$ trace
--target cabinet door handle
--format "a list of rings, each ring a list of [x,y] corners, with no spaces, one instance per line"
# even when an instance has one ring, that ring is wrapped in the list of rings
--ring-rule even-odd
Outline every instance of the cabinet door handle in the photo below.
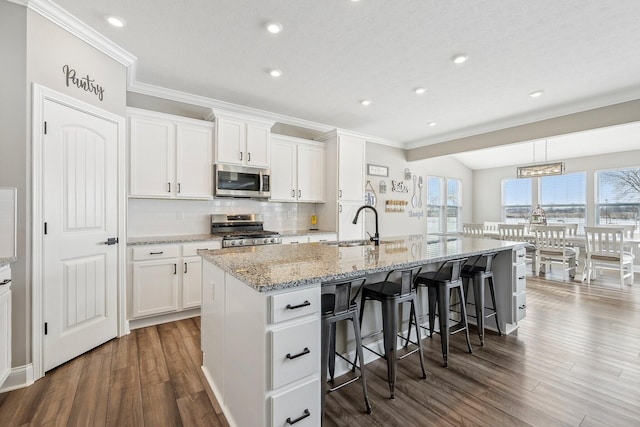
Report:
[[[522,280],[526,278],[526,276],[522,276],[518,277],[518,280]]]
[[[188,273],[188,269],[186,261],[184,264],[184,272],[185,274]]]
[[[301,191],[299,188],[298,192],[298,196],[300,199],[301,195]]]
[[[247,154],[247,161],[250,162],[251,160],[251,154],[249,151]]]
[[[151,252],[148,254],[153,255],[160,255],[164,253],[165,252],[161,251],[159,252]]]
[[[339,198],[342,198],[342,190],[339,190]]]
[[[243,154],[244,153],[240,152],[240,159],[242,162],[243,158]]]
[[[177,273],[177,265],[178,264],[174,263],[174,273],[172,274],[176,275]]]
[[[293,425],[294,424],[310,416],[310,413],[308,409],[305,409],[302,415],[299,417],[293,420],[289,417],[286,420],[287,424]]]
[[[310,350],[307,348],[309,347],[305,347],[302,352],[298,353],[299,354],[291,355],[289,352],[286,356],[287,359],[292,360],[310,353]]]
[[[11,282],[11,279],[6,279],[1,282],[0,281],[0,285],[5,285]]]
[[[339,205],[339,213],[342,213],[342,205]]]
[[[168,191],[170,194],[171,190],[171,184],[169,181],[168,186]]]
[[[177,193],[180,193],[181,191],[181,185],[179,182],[177,185]]]
[[[290,309],[291,310],[301,308],[308,306],[312,305],[311,304],[308,300],[306,300],[301,304],[295,305],[287,304],[286,309]],[[295,243],[297,243],[296,241]]]
[[[295,190],[293,189],[291,190],[292,196],[293,199],[295,196]]]

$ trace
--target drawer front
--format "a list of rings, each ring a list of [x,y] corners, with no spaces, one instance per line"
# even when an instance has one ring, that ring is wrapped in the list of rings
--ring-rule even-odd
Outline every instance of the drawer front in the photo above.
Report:
[[[310,239],[306,236],[286,236],[281,238],[282,242],[282,244],[295,244],[308,243]]]
[[[206,241],[193,243],[183,244],[182,247],[182,253],[183,257],[194,256],[198,256],[197,251],[202,249],[207,250],[221,249],[222,245],[220,240],[212,240],[210,241]]]
[[[270,402],[271,416],[271,426],[276,427],[284,427],[294,425],[297,427],[315,427],[320,426],[321,419],[320,408],[320,397],[321,388],[319,379],[316,379],[277,395],[274,395],[269,398]]]
[[[516,323],[526,317],[526,294],[527,293],[524,292],[513,295],[513,308],[512,306],[513,314],[513,318]]]
[[[143,246],[138,246],[133,248],[133,261],[169,258],[178,258],[178,249],[179,245],[145,245]]]
[[[333,234],[320,234],[310,235],[309,238],[309,242],[317,242],[332,241],[336,241],[337,239],[337,235],[332,233]]]
[[[0,268],[0,294],[3,290],[3,288],[7,290],[10,288],[11,280],[11,270],[8,265]]]
[[[312,288],[296,291],[287,292],[270,296],[270,323],[276,323],[315,313],[320,310],[320,287],[317,286]]]
[[[277,389],[287,384],[318,372],[320,361],[320,319],[312,319],[312,320],[287,327],[270,331],[271,365],[271,389]]]
[[[513,287],[512,292],[515,294],[520,293],[525,291],[526,287],[526,264],[522,263],[521,264],[517,264],[513,266],[513,276],[512,281]]]
[[[514,249],[512,252],[513,259],[513,263],[515,264],[524,263],[526,262],[526,251],[524,247],[522,248]]]

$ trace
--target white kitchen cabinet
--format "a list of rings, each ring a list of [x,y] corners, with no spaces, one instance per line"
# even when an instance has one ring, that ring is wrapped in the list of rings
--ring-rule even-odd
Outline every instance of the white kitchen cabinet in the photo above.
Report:
[[[355,226],[351,222],[358,207],[364,205],[365,161],[365,153],[366,141],[362,138],[334,130],[315,139],[326,143],[326,203],[316,206],[319,229],[336,230],[339,240],[352,240],[363,239],[365,235],[365,216],[361,217]],[[380,231],[384,236],[384,230]]]
[[[273,135],[271,143],[271,200],[287,202],[324,202],[325,196],[324,192],[325,172],[325,150],[323,145],[306,140],[278,135]]]
[[[132,298],[130,318],[135,319],[183,311],[200,307],[201,301],[201,259],[197,254],[197,249],[218,249],[222,246],[220,241],[201,242],[178,244],[148,245],[135,246],[131,251],[131,292]]]
[[[0,268],[0,387],[11,373],[11,353],[12,351],[11,340],[11,272],[9,264]]]
[[[213,199],[213,123],[131,108],[128,111],[129,120],[130,168],[130,196],[144,198]]]
[[[320,312],[321,299],[319,283],[306,287],[266,293],[257,291],[206,260],[203,265],[203,298],[201,324],[203,359],[203,371],[230,424],[241,426],[262,426],[273,427],[290,425],[287,420],[295,420],[308,413],[295,426],[320,426],[321,387],[320,382]]]
[[[220,111],[215,113],[216,121],[216,162],[221,163],[259,167],[270,167],[270,148],[271,128],[275,122],[226,113]]]

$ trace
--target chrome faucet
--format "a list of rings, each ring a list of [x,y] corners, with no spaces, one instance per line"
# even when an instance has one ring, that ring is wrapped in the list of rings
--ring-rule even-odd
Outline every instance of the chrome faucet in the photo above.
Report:
[[[375,216],[375,233],[373,237],[368,233],[370,237],[370,240],[373,242],[375,246],[379,246],[379,240],[378,215],[377,211],[374,207],[367,205],[366,205],[359,207],[352,222],[354,224],[358,223],[357,222],[360,211],[361,211],[366,208],[370,209],[374,212]]]

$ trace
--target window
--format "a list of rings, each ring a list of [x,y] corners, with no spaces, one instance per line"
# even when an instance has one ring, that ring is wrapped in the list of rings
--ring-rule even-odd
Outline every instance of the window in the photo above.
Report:
[[[583,234],[583,228],[586,221],[586,173],[580,172],[554,176],[540,177],[540,205],[545,210],[547,222],[553,223],[562,222],[579,224],[578,232]]]
[[[525,222],[529,220],[529,216],[533,208],[532,203],[532,178],[525,178],[523,179],[504,179],[502,182],[502,217],[504,222],[509,223],[514,223]]]
[[[461,180],[441,177],[427,177],[427,233],[456,233],[461,229],[462,207],[461,184]]]
[[[596,205],[596,224],[618,224],[623,225],[634,224],[637,230],[640,214],[640,169],[618,169],[620,170],[596,171],[597,198]]]

